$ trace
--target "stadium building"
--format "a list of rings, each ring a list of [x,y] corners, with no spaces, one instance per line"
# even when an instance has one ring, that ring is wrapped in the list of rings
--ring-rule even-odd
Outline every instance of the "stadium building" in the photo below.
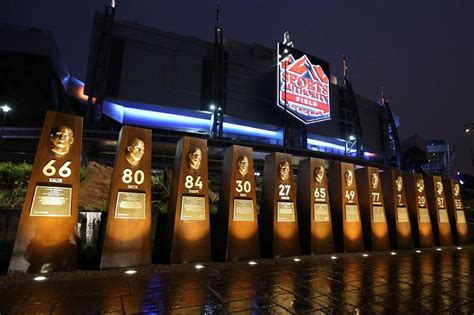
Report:
[[[20,28],[6,25],[1,26],[2,38],[13,39],[0,42],[0,78],[3,88],[0,97],[6,102],[14,104],[15,110],[5,115],[2,146],[4,159],[13,160],[19,151],[25,160],[31,159],[35,149],[33,145],[46,110],[56,110],[85,115],[85,159],[98,159],[108,163],[113,161],[114,141],[122,123],[154,129],[154,141],[174,142],[184,134],[207,137],[217,144],[232,143],[249,144],[266,152],[281,151],[338,160],[347,159],[359,164],[381,163],[397,167],[400,163],[400,146],[397,131],[398,125],[387,100],[373,101],[354,92],[344,63],[344,79],[339,81],[330,72],[330,65],[306,52],[300,52],[287,41],[272,47],[239,42],[225,36],[223,28],[216,26],[214,42],[171,33],[115,18],[115,8],[106,7],[105,13],[96,13],[93,23],[86,81],[82,82],[69,73],[59,54],[52,34],[44,30]],[[17,141],[21,133],[23,141]]]

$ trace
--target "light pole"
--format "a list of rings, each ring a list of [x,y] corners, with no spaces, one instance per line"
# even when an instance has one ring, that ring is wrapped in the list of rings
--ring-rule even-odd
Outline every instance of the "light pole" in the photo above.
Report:
[[[471,123],[466,123],[464,124],[465,130],[465,132],[467,136],[469,148],[471,163],[472,166],[474,166],[474,162],[472,148],[471,134],[474,130],[474,123],[470,122]]]
[[[345,147],[346,151],[345,154],[346,156],[350,156],[350,153],[352,149],[353,149],[357,142],[357,138],[353,135],[351,135],[347,138],[349,139],[345,141]]]
[[[2,105],[1,108],[3,112],[2,129],[1,135],[0,138],[3,138],[5,124],[6,120],[6,116],[8,112],[12,110],[12,108],[7,105]]]

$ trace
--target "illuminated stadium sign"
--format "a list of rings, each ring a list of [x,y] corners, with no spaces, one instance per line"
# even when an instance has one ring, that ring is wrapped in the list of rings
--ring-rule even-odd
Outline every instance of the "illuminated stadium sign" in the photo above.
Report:
[[[288,46],[278,43],[277,46],[277,51],[279,58],[278,67],[277,105],[284,109],[286,107],[288,112],[298,119],[307,124],[330,119],[329,69],[329,64],[322,60],[308,55]]]

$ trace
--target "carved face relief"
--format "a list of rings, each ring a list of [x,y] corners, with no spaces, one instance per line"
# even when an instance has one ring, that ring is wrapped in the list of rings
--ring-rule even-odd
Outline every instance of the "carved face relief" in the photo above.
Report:
[[[289,178],[290,172],[290,166],[288,162],[289,161],[284,161],[280,162],[278,167],[279,171],[279,176],[281,180],[285,181]]]
[[[50,132],[50,140],[53,146],[51,150],[53,152],[57,155],[63,156],[69,152],[70,148],[74,141],[73,132],[69,127],[65,126],[60,126],[58,127],[54,127]]]
[[[422,179],[418,179],[416,182],[416,187],[419,193],[422,193],[424,190],[424,180]]]
[[[241,175],[244,176],[248,173],[249,163],[247,156],[243,155],[238,158],[237,163],[238,170]]]
[[[377,189],[379,182],[379,178],[377,174],[376,173],[372,173],[370,176],[371,183],[372,187],[372,189]]]
[[[440,182],[436,182],[435,187],[436,185],[436,190],[437,194],[441,195],[443,192],[443,184]]]
[[[202,157],[202,153],[200,149],[198,148],[192,148],[188,153],[188,166],[192,169],[197,170],[199,169]]]
[[[144,154],[145,150],[145,146],[143,141],[137,138],[133,138],[127,145],[126,150],[126,159],[129,164],[134,166],[138,165]]]
[[[352,170],[346,170],[344,174],[345,182],[346,187],[348,188],[352,186],[353,182],[353,174]]]
[[[459,196],[460,192],[460,187],[458,183],[455,183],[453,186],[454,195],[457,197]]]
[[[396,188],[398,192],[401,192],[403,188],[403,180],[401,176],[397,176],[396,180],[395,181]]]
[[[322,183],[323,179],[324,179],[325,171],[324,167],[321,165],[319,166],[317,166],[314,170],[314,180],[318,183]]]

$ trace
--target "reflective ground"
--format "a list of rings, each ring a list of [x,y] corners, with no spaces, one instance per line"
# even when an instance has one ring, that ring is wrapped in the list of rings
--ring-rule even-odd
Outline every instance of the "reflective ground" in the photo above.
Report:
[[[134,313],[213,314],[238,313],[243,314],[260,313],[281,314],[294,313],[337,314],[354,313],[358,314],[433,313],[474,314],[474,246],[459,248],[453,247],[441,250],[427,249],[419,253],[414,250],[408,251],[370,253],[368,257],[358,254],[338,254],[334,256],[299,257],[302,261],[296,261],[292,258],[269,260],[256,260],[257,265],[250,265],[246,262],[232,263],[213,263],[203,264],[204,268],[198,269],[193,265],[158,265],[136,268],[137,273],[129,275],[122,270],[94,271],[83,271],[50,274],[45,281],[33,281],[34,275],[0,276],[0,314],[21,313],[89,314],[94,313]]]

